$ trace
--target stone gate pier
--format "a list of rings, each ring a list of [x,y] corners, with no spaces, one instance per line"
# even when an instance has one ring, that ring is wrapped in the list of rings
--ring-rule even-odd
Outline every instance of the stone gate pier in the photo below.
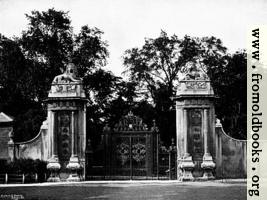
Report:
[[[82,86],[82,82],[76,75],[76,68],[72,63],[67,66],[66,72],[61,75],[55,77],[52,83],[50,93],[49,91],[47,102],[46,100],[48,111],[48,163],[47,168],[52,172],[48,180],[53,182],[62,180],[73,181],[80,181],[80,177],[78,173],[85,165],[86,118],[86,100],[85,93]]]
[[[176,103],[176,128],[177,150],[177,162],[178,160],[177,171],[178,179],[183,180],[193,180],[197,178],[206,179],[214,179],[213,171],[215,167],[214,156],[215,158],[215,149],[214,145],[215,137],[215,114],[213,100],[214,102],[214,93],[208,77],[202,70],[191,64],[189,71],[182,80],[180,80],[176,95],[174,99]]]

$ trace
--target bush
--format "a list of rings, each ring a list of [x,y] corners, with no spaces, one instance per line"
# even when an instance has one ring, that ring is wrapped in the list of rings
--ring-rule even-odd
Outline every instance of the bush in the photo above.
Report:
[[[46,167],[47,163],[38,159],[37,160],[29,159],[18,159],[11,162],[1,162],[0,169],[0,173],[19,174],[35,174],[33,173],[42,174],[47,173],[47,171]]]
[[[6,164],[7,166],[7,161],[5,160],[0,160],[0,174],[6,173],[6,168],[7,170]]]

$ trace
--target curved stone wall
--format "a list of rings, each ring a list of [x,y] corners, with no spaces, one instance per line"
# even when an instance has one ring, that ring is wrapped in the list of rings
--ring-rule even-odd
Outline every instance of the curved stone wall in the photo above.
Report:
[[[247,169],[247,165],[246,160],[247,162],[246,152],[247,148],[247,144],[246,140],[238,140],[231,137],[226,134],[223,129],[222,125],[219,120],[217,120],[215,129],[216,135],[216,178],[246,178]]]
[[[22,142],[18,142],[13,144],[15,148],[10,148],[10,151],[14,151],[15,149],[15,154],[16,158],[29,158],[34,159],[47,160],[48,158],[48,150],[47,152],[48,146],[48,136],[47,132],[48,126],[47,121],[44,121],[37,136],[34,138],[28,141]],[[9,153],[9,155],[14,155],[13,153]]]

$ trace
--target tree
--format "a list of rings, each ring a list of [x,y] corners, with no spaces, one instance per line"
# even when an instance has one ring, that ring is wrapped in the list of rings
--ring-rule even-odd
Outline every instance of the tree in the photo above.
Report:
[[[162,31],[159,37],[154,39],[145,39],[145,44],[140,48],[134,48],[126,50],[123,56],[124,64],[127,67],[124,73],[130,76],[130,80],[137,82],[140,82],[140,86],[147,89],[154,101],[154,92],[163,85],[167,88],[168,98],[175,94],[175,83],[178,78],[178,73],[182,71],[183,66],[189,61],[193,61],[201,60],[205,65],[214,66],[221,62],[226,51],[226,49],[222,44],[220,40],[213,37],[195,38],[187,36],[180,40],[176,35],[168,36],[166,32]]]
[[[15,129],[19,134],[15,134],[15,140],[26,140],[32,138],[38,131],[42,122],[39,118],[44,119],[44,113],[41,105],[35,101],[35,96],[33,91],[32,82],[32,77],[29,66],[31,66],[31,62],[25,58],[16,40],[14,41],[5,37],[1,35],[0,38],[0,86],[1,84],[0,93],[0,101],[2,105],[2,110],[10,115],[15,117]],[[24,129],[20,128],[24,126]]]
[[[73,49],[73,37],[72,28],[70,24],[71,23],[67,12],[59,11],[53,9],[49,9],[45,12],[33,11],[32,10],[31,15],[26,14],[27,19],[29,20],[28,29],[22,32],[22,36],[20,42],[23,48],[24,52],[26,56],[37,61],[46,63],[49,70],[51,74],[55,75],[60,73],[60,71],[64,70],[64,63],[68,63],[70,55]]]
[[[71,59],[74,64],[78,67],[78,71],[80,76],[86,78],[87,75],[89,75],[88,73],[92,72],[92,69],[98,69],[106,65],[107,64],[107,60],[106,60],[109,55],[109,53],[107,49],[108,45],[107,42],[102,39],[103,32],[97,28],[90,28],[86,25],[87,26],[82,26],[82,27],[79,34],[74,36],[74,49],[73,54]]]
[[[15,131],[15,139],[24,140],[31,138],[39,132],[35,129],[40,126],[45,117],[45,113],[42,104],[43,100],[47,98],[47,92],[49,91],[51,83],[54,77],[65,70],[65,66],[68,62],[72,62],[77,65],[80,77],[83,78],[86,90],[86,94],[89,95],[90,91],[97,83],[88,80],[93,77],[98,77],[101,72],[100,68],[106,64],[106,60],[108,56],[107,43],[101,39],[103,32],[96,28],[90,28],[84,25],[76,36],[73,32],[70,19],[67,12],[49,9],[43,12],[36,11],[32,11],[31,14],[25,14],[29,22],[26,30],[22,32],[22,36],[14,39],[0,38],[2,49],[0,56],[1,62],[1,83],[1,92],[0,99],[3,105],[3,109],[12,114],[16,118]],[[99,94],[106,89],[100,87],[98,91],[93,89],[93,92],[97,93],[96,98],[102,98]],[[99,79],[93,79],[98,83]],[[26,119],[33,119],[33,122]]]
[[[218,116],[228,120],[233,117],[238,121],[240,120],[235,113],[237,109],[242,107],[243,119],[245,115],[244,102],[239,98],[245,95],[231,95],[229,91],[235,91],[239,94],[239,89],[242,84],[244,85],[244,75],[244,65],[245,61],[242,54],[231,55],[227,53],[227,49],[223,45],[220,39],[213,37],[207,37],[199,38],[187,36],[180,40],[176,35],[169,36],[162,30],[160,36],[154,39],[145,39],[145,44],[140,48],[134,48],[126,50],[123,56],[124,64],[126,68],[124,73],[129,75],[131,81],[137,82],[142,91],[146,91],[142,95],[145,99],[150,97],[157,113],[159,128],[162,133],[161,137],[166,142],[170,141],[170,137],[175,137],[175,114],[171,97],[175,95],[176,89],[176,84],[179,76],[187,71],[186,64],[189,62],[200,62],[205,72],[211,77],[211,81],[215,91],[215,94],[221,97],[219,101],[215,105]],[[231,135],[235,135],[234,128],[238,126],[245,131],[245,126],[240,125],[241,122],[235,124],[231,122]],[[233,99],[236,104],[228,106]],[[234,90],[229,90],[230,88]]]
[[[226,132],[232,136],[238,139],[246,139],[247,107],[247,75],[246,71],[247,69],[246,62],[247,64],[246,55],[246,51],[242,50],[227,56],[227,64],[220,67],[209,68],[208,73],[215,91],[215,94],[219,97],[216,101],[215,105],[216,113],[217,117],[222,120],[222,123]]]
[[[32,11],[30,15],[26,13],[26,16],[29,22],[27,30],[22,32],[22,37],[18,40],[23,50],[25,56],[33,62],[32,73],[36,74],[37,80],[34,84],[38,86],[40,92],[49,90],[50,84],[54,77],[64,71],[66,63],[73,62],[78,68],[78,72],[80,77],[85,79],[92,73],[94,69],[104,66],[106,63],[106,58],[108,57],[107,42],[102,40],[101,36],[103,32],[96,28],[89,28],[87,25],[82,27],[80,32],[76,35],[73,33],[70,19],[67,12],[61,11],[57,11],[53,9],[48,9],[48,11],[42,12],[36,11]],[[43,101],[47,94],[36,94],[39,99]]]
[[[25,68],[26,70],[25,63],[25,58],[16,42],[13,41],[7,38],[2,35],[0,35],[0,84],[1,86],[0,101],[7,104],[15,99],[14,97],[17,96],[22,96],[21,89],[23,86],[23,81],[18,81],[25,79]]]

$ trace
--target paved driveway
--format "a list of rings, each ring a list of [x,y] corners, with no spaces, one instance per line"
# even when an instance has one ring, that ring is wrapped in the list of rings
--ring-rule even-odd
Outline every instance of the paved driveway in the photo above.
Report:
[[[166,200],[234,200],[242,200],[246,199],[246,183],[229,183],[207,182],[194,182],[190,183],[168,182],[131,182],[95,182],[77,183],[49,184],[21,185],[17,186],[3,185],[0,186],[0,199],[10,199],[14,198],[21,199],[19,198],[30,199],[39,199],[44,200],[51,199],[55,200],[68,199],[78,200],[89,199],[100,199],[123,200],[148,199],[153,200],[161,199]]]

